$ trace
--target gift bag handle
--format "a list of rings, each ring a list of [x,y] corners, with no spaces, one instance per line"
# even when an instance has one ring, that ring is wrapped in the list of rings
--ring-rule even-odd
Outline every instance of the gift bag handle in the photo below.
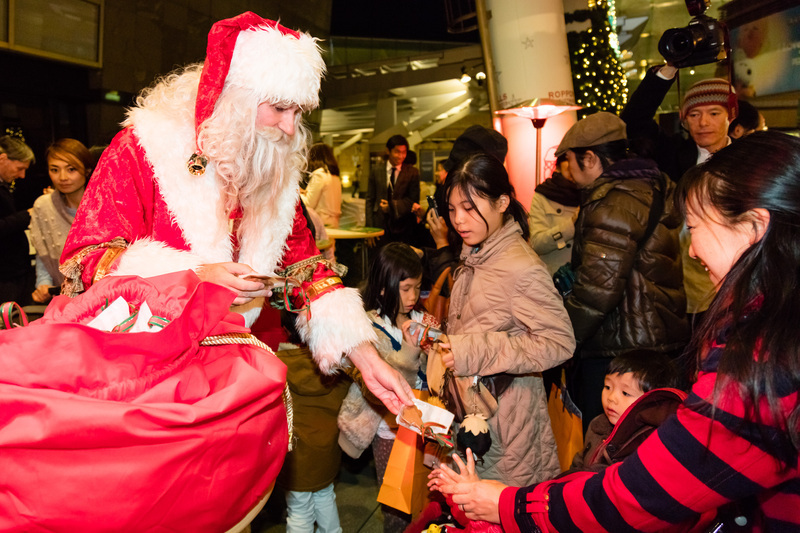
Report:
[[[3,324],[5,329],[10,329],[13,327],[22,327],[28,325],[28,317],[24,310],[15,302],[5,302],[0,307],[0,312],[2,315]],[[15,310],[18,312],[21,324],[14,323],[13,319]]]

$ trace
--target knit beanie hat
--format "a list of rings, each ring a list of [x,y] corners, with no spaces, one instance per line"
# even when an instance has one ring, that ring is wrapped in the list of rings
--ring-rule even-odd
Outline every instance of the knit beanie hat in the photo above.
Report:
[[[736,116],[737,112],[737,98],[734,89],[727,80],[720,78],[710,78],[698,82],[694,84],[686,91],[681,108],[681,118],[685,119],[690,111],[695,107],[707,105],[718,105],[723,107],[728,110],[729,120],[733,120]]]

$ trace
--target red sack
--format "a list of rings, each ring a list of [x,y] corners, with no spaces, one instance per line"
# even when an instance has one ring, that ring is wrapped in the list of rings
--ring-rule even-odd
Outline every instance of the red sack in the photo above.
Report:
[[[234,293],[216,285],[201,282],[192,271],[151,278],[107,277],[76,298],[56,297],[42,318],[25,327],[0,332],[0,532],[225,531],[236,524],[269,493],[288,449],[287,414],[282,400],[287,367],[271,353],[254,345],[200,346],[209,336],[247,333],[241,316],[228,310]],[[99,313],[102,306],[120,296],[136,306],[146,301],[154,314],[171,320],[161,331],[152,333],[105,333],[83,325]]]

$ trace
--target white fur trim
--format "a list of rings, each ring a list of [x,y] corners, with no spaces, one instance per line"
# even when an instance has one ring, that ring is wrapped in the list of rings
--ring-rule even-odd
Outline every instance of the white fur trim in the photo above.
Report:
[[[364,310],[361,298],[357,290],[353,288],[341,288],[325,294],[311,302],[311,321],[306,320],[306,313],[300,313],[296,321],[297,330],[311,350],[314,358],[323,373],[330,374],[342,366],[342,354],[347,354],[358,345],[366,341],[377,342],[377,336]]]
[[[325,71],[325,65],[315,38],[302,32],[299,39],[292,36],[283,34],[276,28],[263,27],[258,29],[243,31],[238,35],[226,83],[227,84],[254,91],[259,103],[269,101],[276,102],[280,101],[296,103],[306,110],[318,107],[321,77]]]
[[[133,108],[129,113],[128,121],[132,126],[151,166],[163,197],[192,252],[205,259],[204,263],[228,262],[232,260],[233,254],[229,231],[229,220],[215,215],[221,211],[219,204],[222,200],[213,162],[209,163],[204,174],[200,176],[191,175],[186,168],[186,163],[194,150],[195,133],[193,125],[185,121],[185,112],[176,111],[174,117],[164,109]],[[249,265],[259,273],[268,274],[275,271],[285,251],[286,242],[292,228],[299,193],[297,187],[287,184],[274,203],[275,211],[269,218],[269,223],[243,234],[240,240],[239,262]],[[193,102],[188,102],[187,106],[193,106]]]
[[[140,239],[132,243],[121,255],[116,268],[111,274],[119,276],[126,275],[135,275],[143,277],[151,277],[179,271],[194,269],[205,262],[195,254],[170,247],[161,242],[148,239]]]

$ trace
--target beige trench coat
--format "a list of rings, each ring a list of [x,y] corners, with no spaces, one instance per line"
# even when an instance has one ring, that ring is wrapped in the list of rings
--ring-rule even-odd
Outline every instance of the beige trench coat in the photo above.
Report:
[[[459,376],[488,375],[504,372],[518,375],[500,397],[498,411],[489,421],[492,446],[477,469],[482,478],[495,479],[514,486],[525,486],[554,477],[560,472],[556,447],[547,410],[546,397],[540,372],[557,365],[573,356],[575,344],[571,323],[544,264],[523,239],[519,224],[509,220],[477,250],[465,246],[456,273],[448,317],[448,334],[455,360],[455,374]]]

